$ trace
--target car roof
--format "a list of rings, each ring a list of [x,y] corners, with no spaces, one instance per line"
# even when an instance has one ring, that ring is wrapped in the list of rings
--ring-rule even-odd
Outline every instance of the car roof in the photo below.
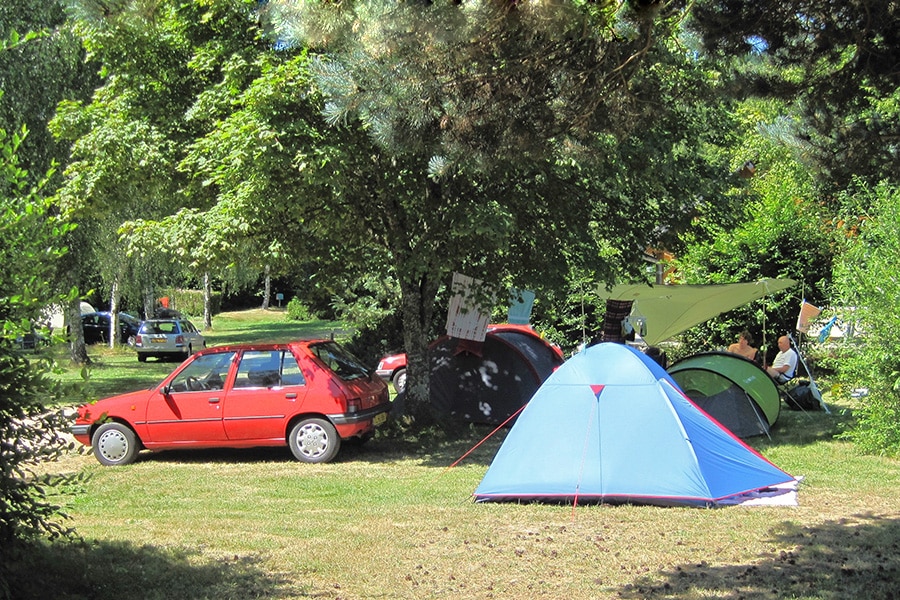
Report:
[[[321,343],[327,343],[334,342],[334,340],[320,338],[310,339],[295,340],[284,342],[273,342],[232,344],[209,347],[200,351],[196,354],[206,354],[220,352],[244,350],[265,350],[286,349],[292,346],[308,346]]]
[[[189,321],[189,319],[183,318],[155,318],[153,319],[147,319],[143,321],[146,323],[173,322],[182,322]]]

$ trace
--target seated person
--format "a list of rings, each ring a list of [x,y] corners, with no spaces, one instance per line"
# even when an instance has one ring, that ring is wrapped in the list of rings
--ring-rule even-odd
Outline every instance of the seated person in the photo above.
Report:
[[[778,340],[779,351],[771,366],[766,368],[767,373],[778,383],[784,383],[793,377],[797,366],[798,358],[797,354],[791,347],[789,336],[780,336]]]
[[[753,342],[753,338],[749,331],[745,330],[739,334],[739,338],[737,342],[732,344],[728,347],[728,352],[740,355],[752,361],[756,361],[757,359],[758,350],[752,346]]]

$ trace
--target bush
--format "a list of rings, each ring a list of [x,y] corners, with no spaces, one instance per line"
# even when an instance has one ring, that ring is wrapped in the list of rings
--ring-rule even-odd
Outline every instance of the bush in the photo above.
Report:
[[[294,297],[288,303],[286,307],[286,318],[290,320],[299,321],[312,321],[317,319],[317,317],[306,305],[301,302],[298,298]]]
[[[847,434],[864,452],[900,456],[900,314],[896,309],[896,300],[900,295],[900,282],[896,275],[896,258],[900,253],[900,188],[883,184],[874,190],[861,189],[846,199],[846,205],[851,207],[866,206],[871,198],[872,209],[862,212],[853,211],[854,217],[843,219],[847,233],[848,246],[836,270],[836,281],[846,306],[853,306],[864,336],[864,345],[848,346],[838,365],[838,381],[842,390],[849,392],[863,387],[868,393],[860,398],[860,407],[856,412],[857,426]]]
[[[59,279],[54,269],[66,252],[64,239],[72,229],[58,214],[57,206],[43,196],[46,178],[34,187],[27,186],[27,172],[19,167],[16,152],[24,137],[24,132],[10,135],[0,127],[0,217],[0,262],[5,266],[0,272],[0,288],[5,296],[0,299],[0,455],[0,597],[4,597],[7,564],[23,542],[43,537],[74,536],[74,532],[59,523],[65,517],[56,501],[62,485],[77,478],[52,474],[52,463],[72,445],[63,434],[68,423],[65,415],[45,409],[43,404],[62,397],[61,388],[49,376],[55,366],[49,357],[23,355],[15,341],[17,336],[31,332],[33,323],[40,322],[43,312],[52,302],[61,304],[74,300],[76,295],[59,293],[50,283]]]
[[[384,355],[405,352],[402,337],[402,325],[399,311],[384,317],[376,326],[360,328],[346,345],[349,350],[368,365],[374,367]]]
[[[169,307],[176,310],[185,315],[200,316],[204,314],[203,290],[191,290],[175,289],[167,291],[164,295],[169,297]],[[222,294],[219,292],[212,292],[210,300],[210,310],[212,315],[218,314],[221,310],[222,300]]]

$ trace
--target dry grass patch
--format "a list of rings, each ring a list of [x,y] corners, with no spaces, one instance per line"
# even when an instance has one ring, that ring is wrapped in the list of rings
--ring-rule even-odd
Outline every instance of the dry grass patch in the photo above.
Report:
[[[795,473],[805,475],[799,507],[698,509],[633,506],[588,506],[473,504],[470,498],[501,440],[494,438],[456,469],[445,468],[479,439],[475,439],[426,444],[415,450],[380,438],[326,466],[294,463],[286,449],[150,453],[129,468],[102,468],[87,457],[71,457],[72,468],[86,470],[92,477],[83,493],[72,497],[70,511],[81,534],[100,547],[128,548],[140,564],[146,548],[152,565],[160,562],[160,552],[176,565],[174,573],[219,569],[224,584],[191,586],[186,582],[143,575],[160,596],[254,598],[572,598],[839,598],[851,593],[868,598],[891,598],[900,574],[900,515],[893,496],[900,483],[896,461],[856,455],[846,443],[827,440],[779,447],[777,438],[763,444]]]
[[[398,599],[442,598],[603,600],[617,598],[752,599],[787,598],[833,600],[840,598],[894,599],[900,586],[900,510],[895,496],[900,486],[900,461],[859,455],[851,445],[834,438],[851,420],[850,407],[834,406],[832,414],[783,412],[770,440],[753,438],[753,446],[786,471],[805,476],[798,507],[696,509],[634,506],[589,506],[474,504],[470,499],[500,444],[502,433],[489,440],[456,468],[446,469],[488,432],[472,427],[453,439],[438,438],[390,440],[379,437],[361,448],[344,447],[337,461],[323,466],[295,463],[287,448],[144,453],[136,464],[121,468],[103,468],[89,455],[72,454],[56,465],[62,470],[90,474],[88,482],[61,499],[86,544],[75,547],[40,544],[11,570],[15,598],[249,599],[253,598]],[[248,312],[217,315],[210,343],[295,338],[309,328],[317,337],[331,325],[290,323],[277,314]],[[92,384],[109,390],[135,381],[137,360],[124,352],[103,353]]]

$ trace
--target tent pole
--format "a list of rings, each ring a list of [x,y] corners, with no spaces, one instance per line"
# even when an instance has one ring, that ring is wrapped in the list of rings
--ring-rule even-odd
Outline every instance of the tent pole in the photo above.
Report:
[[[758,421],[766,434],[769,440],[771,441],[770,429],[767,421],[764,421],[764,419],[760,414],[761,410],[757,408],[756,404],[749,395],[744,390],[744,394],[747,401],[750,404],[751,408],[756,416]]]

